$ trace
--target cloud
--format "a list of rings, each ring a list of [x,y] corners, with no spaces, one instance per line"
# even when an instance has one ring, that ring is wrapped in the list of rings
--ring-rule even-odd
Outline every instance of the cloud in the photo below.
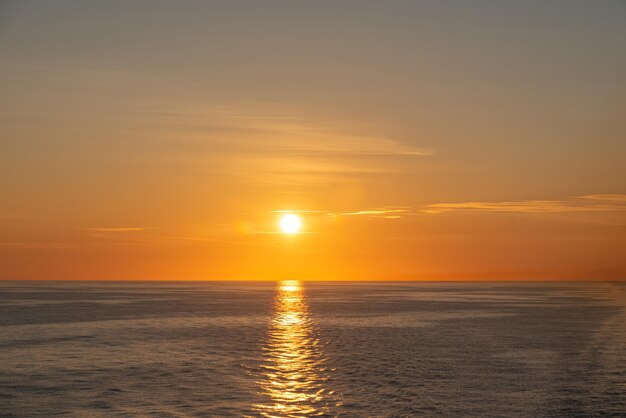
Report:
[[[274,210],[270,213],[313,213],[326,214],[332,216],[342,216],[355,217],[359,216],[392,219],[397,219],[420,214],[439,214],[453,212],[497,212],[520,213],[548,213],[605,212],[617,212],[626,211],[626,194],[591,194],[589,195],[576,196],[562,200],[528,200],[506,201],[477,201],[446,203],[436,203],[414,208],[407,206],[385,206],[376,208],[356,210],[349,212],[338,212],[314,210]]]
[[[158,120],[152,124],[159,127],[159,144],[167,148],[168,153],[187,153],[200,164],[210,167],[221,175],[228,174],[259,186],[280,187],[316,186],[354,180],[373,173],[401,172],[412,169],[413,159],[432,155],[434,150],[412,146],[405,142],[377,132],[376,126],[359,122],[333,120],[308,114],[292,106],[277,103],[259,102],[238,102],[231,105],[203,107],[196,105],[158,105],[147,116]]]
[[[581,199],[597,200],[602,201],[622,202],[626,202],[626,194],[590,194],[588,195],[576,196],[576,198]]]
[[[42,249],[65,248],[73,248],[76,246],[71,244],[66,243],[50,242],[0,242],[0,248],[9,249]]]
[[[420,212],[425,213],[436,214],[455,211],[494,212],[542,213],[590,212],[626,211],[626,204],[620,204],[623,200],[616,197],[625,195],[588,195],[586,196],[579,196],[566,200],[528,200],[493,202],[476,201],[468,202],[431,204],[421,208]],[[594,203],[598,200],[603,200],[618,203]],[[608,196],[611,198],[599,198],[596,196]],[[589,201],[582,201],[578,199],[586,199]]]
[[[196,121],[198,130],[203,131],[207,128],[225,138],[223,145],[225,149],[241,151],[240,145],[255,152],[260,151],[279,154],[321,155],[382,156],[424,156],[433,154],[432,150],[408,146],[395,139],[383,136],[361,133],[371,131],[371,127],[363,124],[340,121],[319,120],[308,116],[290,106],[267,102],[242,102],[230,106],[212,107],[201,111],[193,110],[178,115],[186,122]]]
[[[272,210],[271,213],[318,213],[325,214],[330,213],[326,211],[314,210]]]
[[[88,231],[97,232],[125,232],[142,231],[146,229],[142,227],[101,227],[99,228],[87,228]]]
[[[403,206],[389,206],[391,207],[376,208],[374,209],[362,210],[351,212],[338,213],[337,215],[346,216],[361,216],[380,217],[390,219],[395,219],[399,218],[404,214],[408,213],[411,210],[407,207]]]

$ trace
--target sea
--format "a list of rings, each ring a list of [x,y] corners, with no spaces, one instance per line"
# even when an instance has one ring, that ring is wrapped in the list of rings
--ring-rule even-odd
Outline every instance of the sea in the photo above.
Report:
[[[303,417],[314,416],[373,417],[626,417],[626,283],[612,282],[107,282],[0,281],[0,417]]]

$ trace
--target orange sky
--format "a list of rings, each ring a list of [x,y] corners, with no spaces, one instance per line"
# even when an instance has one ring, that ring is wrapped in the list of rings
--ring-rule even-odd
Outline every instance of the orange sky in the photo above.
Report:
[[[26,0],[0,3],[0,279],[385,280],[534,279],[626,278],[626,114],[625,6],[619,2],[518,2],[476,1],[471,7],[465,2],[310,2],[180,1],[92,2]],[[303,218],[302,233],[290,236],[279,233],[279,212],[289,210]]]

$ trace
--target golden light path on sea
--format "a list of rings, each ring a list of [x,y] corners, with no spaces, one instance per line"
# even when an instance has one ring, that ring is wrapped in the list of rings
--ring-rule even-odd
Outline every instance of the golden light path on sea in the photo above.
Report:
[[[336,394],[328,387],[330,370],[326,366],[322,345],[318,339],[315,327],[310,315],[302,284],[298,281],[288,280],[279,283],[275,299],[274,311],[269,327],[267,344],[263,347],[264,360],[261,370],[262,379],[259,383],[261,390],[267,401],[266,403],[255,405],[260,415],[268,417],[315,416],[324,415],[332,411],[332,407],[338,405]]]

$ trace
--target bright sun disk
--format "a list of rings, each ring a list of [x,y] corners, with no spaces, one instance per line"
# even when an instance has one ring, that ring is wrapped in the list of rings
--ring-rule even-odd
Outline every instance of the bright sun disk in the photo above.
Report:
[[[281,230],[285,233],[292,234],[296,233],[300,230],[301,226],[300,218],[296,215],[292,214],[287,214],[282,216],[279,223]]]

